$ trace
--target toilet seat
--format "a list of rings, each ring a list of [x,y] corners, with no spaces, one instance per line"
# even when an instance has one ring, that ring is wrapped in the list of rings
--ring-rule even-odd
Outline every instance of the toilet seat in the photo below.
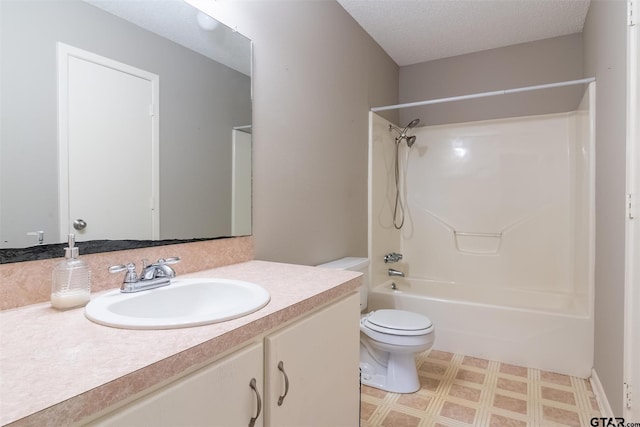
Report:
[[[428,334],[433,331],[433,325],[430,319],[420,314],[402,310],[392,309],[384,309],[371,312],[363,317],[361,321],[361,325],[370,330],[386,334],[404,336],[416,336]]]
[[[434,335],[435,328],[431,321],[426,317],[419,314],[401,310],[389,309],[371,312],[361,317],[360,324],[360,332],[382,345],[387,346],[397,346],[396,350],[409,351],[413,348],[417,352],[419,348],[433,344],[435,333]]]

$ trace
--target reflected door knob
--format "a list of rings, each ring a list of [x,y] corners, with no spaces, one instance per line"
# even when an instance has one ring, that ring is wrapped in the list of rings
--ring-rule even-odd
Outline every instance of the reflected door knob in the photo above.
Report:
[[[74,229],[78,230],[82,230],[86,228],[87,224],[84,220],[80,219],[76,219],[73,223],[73,225]]]

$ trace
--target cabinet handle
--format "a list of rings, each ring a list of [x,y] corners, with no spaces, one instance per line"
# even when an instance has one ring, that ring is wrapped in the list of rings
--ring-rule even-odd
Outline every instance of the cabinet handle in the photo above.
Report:
[[[282,361],[280,361],[277,367],[282,373],[284,377],[285,381],[285,390],[283,395],[279,397],[278,402],[278,406],[282,405],[284,400],[288,393],[289,389],[289,382],[288,377],[284,369],[284,366]]]
[[[251,418],[249,423],[249,427],[254,427],[256,421],[260,415],[261,411],[262,404],[260,394],[256,386],[256,379],[252,378],[251,382],[250,380],[250,385],[251,389],[255,392],[257,401],[257,412],[255,416]]]

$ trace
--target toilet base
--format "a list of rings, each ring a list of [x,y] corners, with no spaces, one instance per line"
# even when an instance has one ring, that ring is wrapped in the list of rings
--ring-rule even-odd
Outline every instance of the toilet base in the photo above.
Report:
[[[415,361],[415,353],[392,353],[381,351],[375,351],[371,346],[364,344],[361,340],[360,349],[360,358],[361,380],[362,384],[383,390],[396,393],[412,393],[420,390],[420,384]]]

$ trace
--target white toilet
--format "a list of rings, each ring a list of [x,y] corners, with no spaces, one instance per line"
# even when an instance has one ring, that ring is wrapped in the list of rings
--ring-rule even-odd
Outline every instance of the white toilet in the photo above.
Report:
[[[402,310],[392,309],[383,309],[363,314],[360,320],[360,357],[361,379],[363,384],[387,391],[399,393],[411,393],[420,389],[420,385],[415,362],[415,354],[428,350],[432,347],[435,337],[435,327],[428,318],[420,314]],[[324,264],[319,267],[357,271],[364,274],[361,292],[361,311],[366,310],[369,285],[368,267],[369,263],[368,258],[347,257]]]

